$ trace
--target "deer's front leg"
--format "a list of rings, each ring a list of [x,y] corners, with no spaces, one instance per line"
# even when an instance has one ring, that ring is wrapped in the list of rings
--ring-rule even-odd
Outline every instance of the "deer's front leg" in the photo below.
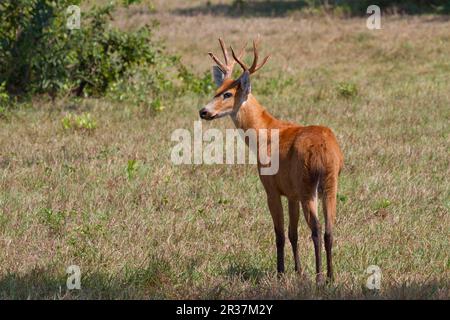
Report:
[[[278,273],[284,273],[285,268],[284,265],[284,246],[285,242],[284,227],[284,222],[283,211],[280,194],[267,194],[268,205],[273,220],[275,233],[276,237],[277,257],[277,269]]]

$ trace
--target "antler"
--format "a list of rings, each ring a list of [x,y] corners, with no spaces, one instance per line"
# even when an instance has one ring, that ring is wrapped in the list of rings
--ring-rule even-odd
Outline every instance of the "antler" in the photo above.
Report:
[[[258,41],[253,41],[254,60],[250,68],[243,62],[241,60],[241,56],[236,56],[234,51],[232,47],[230,47],[231,49],[234,60],[239,63],[239,65],[243,68],[244,72],[248,70],[250,74],[254,73],[258,70],[266,63],[270,56],[271,55],[269,55],[263,59],[263,62],[259,65],[257,65],[258,61],[258,56],[257,45],[259,41],[259,37],[258,36]]]
[[[225,75],[225,78],[231,78],[232,74],[233,68],[236,62],[235,60],[231,60],[228,54],[226,47],[222,38],[219,38],[219,42],[223,52],[224,58],[225,63],[223,63],[211,52],[208,53]],[[244,46],[239,54],[239,60],[243,56],[246,45],[244,45]],[[233,58],[235,55],[233,51],[233,53]]]

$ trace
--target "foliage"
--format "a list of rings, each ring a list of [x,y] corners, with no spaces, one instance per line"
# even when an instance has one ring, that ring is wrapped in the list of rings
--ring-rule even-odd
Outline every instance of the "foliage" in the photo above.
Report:
[[[337,89],[339,96],[346,98],[353,98],[357,96],[358,94],[358,92],[356,84],[348,82],[342,82],[337,85]]]
[[[133,74],[128,75],[111,85],[108,92],[108,96],[114,100],[122,102],[127,102],[139,107],[155,112],[159,112],[165,109],[165,101],[166,101],[190,92],[203,95],[210,94],[213,89],[213,82],[211,74],[208,70],[200,76],[193,73],[189,68],[182,64],[179,57],[175,56],[159,56],[158,65],[153,67],[147,67],[130,70]]]
[[[129,160],[128,160],[126,169],[127,177],[129,180],[133,179],[138,168],[138,161],[135,159],[131,159]]]
[[[2,18],[0,25],[1,40],[0,45],[0,82],[4,83],[9,94],[16,95],[34,91],[46,91],[51,93],[65,85],[70,72],[64,67],[73,61],[74,57],[69,48],[72,43],[69,39],[69,33],[64,30],[64,9],[69,5],[69,1],[60,1],[57,6],[53,1],[39,0],[19,0],[17,1],[5,1],[0,4],[0,14]]]
[[[74,80],[77,85],[77,95],[80,95],[84,88],[90,96],[92,94],[97,95],[105,93],[109,85],[118,81],[125,75],[127,71],[138,65],[154,65],[156,61],[157,49],[153,48],[151,44],[151,27],[147,26],[136,31],[127,33],[116,29],[111,29],[107,27],[107,22],[114,7],[110,5],[97,11],[95,10],[89,14],[92,22],[87,27],[83,27],[82,32],[79,36],[79,45],[74,49],[78,58],[78,67],[74,68]]]
[[[61,121],[62,125],[65,130],[73,129],[80,130],[92,130],[96,128],[97,127],[97,123],[96,122],[93,118],[90,113],[83,113],[79,115],[70,114],[66,115]]]
[[[6,113],[6,107],[8,104],[9,100],[9,96],[7,92],[5,87],[5,83],[3,82],[4,83],[0,83],[0,117],[4,114]]]
[[[80,3],[81,1],[22,0],[14,1],[9,0],[0,4],[0,13],[2,20],[0,27],[2,38],[0,42],[0,106],[4,106],[11,97],[26,97],[37,94],[47,94],[54,98],[59,95],[94,96],[107,96],[113,100],[130,102],[137,106],[142,106],[154,111],[164,110],[164,100],[187,91],[198,93],[210,92],[212,88],[212,79],[208,73],[199,78],[182,65],[179,58],[163,54],[163,43],[152,40],[152,31],[158,24],[154,22],[137,30],[126,32],[110,26],[113,12],[118,6],[112,3],[102,7],[95,7],[86,13],[81,12],[81,29],[69,29],[66,24],[68,17],[67,6]],[[131,0],[121,2],[125,7],[141,1]],[[174,80],[182,80],[179,86],[174,86]],[[68,126],[71,120],[66,118]]]
[[[66,214],[66,212],[62,211],[55,211],[50,208],[42,208],[39,212],[39,217],[41,222],[45,225],[52,231],[56,233],[60,231],[63,226],[65,222]]]
[[[286,274],[281,280],[276,273],[276,250],[272,220],[265,200],[265,193],[254,165],[174,165],[170,159],[170,150],[176,143],[169,138],[176,128],[192,129],[200,107],[207,99],[188,92],[178,97],[176,107],[167,108],[154,119],[144,116],[128,117],[128,110],[135,107],[131,102],[112,103],[107,99],[81,101],[70,106],[89,111],[98,124],[95,134],[77,134],[55,132],[55,125],[61,129],[61,112],[51,110],[56,104],[41,98],[33,101],[37,110],[23,112],[0,124],[0,248],[0,299],[442,299],[449,299],[449,160],[448,153],[450,89],[448,56],[450,29],[437,17],[397,18],[389,21],[389,31],[379,36],[365,29],[365,19],[317,19],[312,27],[302,28],[302,41],[289,41],[290,35],[281,35],[279,30],[298,30],[299,20],[263,19],[250,17],[242,22],[249,36],[262,33],[261,51],[270,53],[275,47],[279,54],[253,78],[255,96],[275,117],[304,125],[320,124],[331,128],[337,136],[345,156],[345,165],[340,177],[336,226],[337,245],[333,253],[337,276],[334,283],[318,288],[314,280],[315,260],[309,227],[301,215],[299,226],[300,257],[305,276],[294,272],[290,244],[286,239]],[[201,28],[192,33],[195,19],[177,19],[179,33],[171,46],[172,51],[181,53],[187,66],[199,62],[198,50],[219,49],[205,42],[213,30],[225,30],[238,20],[206,16]],[[82,290],[66,290],[66,270],[70,264],[80,265],[82,272]],[[376,295],[366,288],[368,266],[374,264],[382,269],[381,291]],[[360,91],[356,101],[339,98],[335,81],[354,82]],[[262,91],[271,78],[280,78],[279,84],[290,78],[295,80],[277,96]],[[233,125],[228,118],[202,124],[205,128],[218,128],[222,131]],[[126,172],[129,159],[137,159],[138,165],[133,178],[129,180]],[[173,38],[172,24],[163,24],[160,31],[161,38]],[[393,54],[402,49],[402,43],[409,43],[415,55]],[[364,46],[357,39],[362,32],[373,34]],[[340,43],[324,51],[324,43],[333,43],[338,38]],[[169,106],[165,93],[160,93],[161,104]],[[174,91],[186,86],[173,80]],[[323,97],[315,102],[314,97],[321,89]],[[166,18],[172,13],[158,12]],[[230,38],[227,43],[241,43]],[[179,1],[169,0],[175,7]]]
[[[195,93],[202,94],[206,94],[210,93],[213,89],[213,84],[211,72],[207,71],[200,78],[191,72],[183,65],[179,62],[178,69],[179,73],[179,77],[184,84],[184,89]]]
[[[47,0],[19,0],[0,3],[0,13],[2,20],[0,27],[2,38],[0,45],[0,83],[5,83],[6,91],[11,95],[23,96],[27,94],[46,93],[52,95],[72,93],[78,96],[86,95],[93,96],[104,95],[110,85],[118,81],[136,66],[147,65],[155,65],[160,50],[151,38],[151,31],[157,24],[152,24],[131,32],[125,32],[109,26],[113,10],[117,7],[113,4],[90,10],[87,14],[81,13],[82,28],[70,30],[66,25],[67,20],[66,9],[70,4],[79,4],[80,1],[60,1],[56,2]]]
[[[175,89],[173,81],[169,80],[165,72],[173,62],[169,59],[164,59],[161,57],[157,68],[156,66],[152,68],[146,66],[131,70],[126,75],[110,86],[106,96],[116,101],[130,103],[135,106],[150,109],[154,111],[162,111],[164,108],[161,101],[174,93]]]

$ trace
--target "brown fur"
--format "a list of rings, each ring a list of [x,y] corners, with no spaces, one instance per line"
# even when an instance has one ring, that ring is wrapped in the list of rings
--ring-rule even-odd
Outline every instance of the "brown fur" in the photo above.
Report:
[[[287,197],[289,204],[289,225],[288,234],[294,254],[295,270],[301,272],[297,249],[299,210],[299,202],[302,207],[306,221],[311,230],[313,243],[315,248],[317,281],[321,281],[321,228],[317,212],[318,197],[322,200],[325,219],[325,233],[324,238],[327,257],[327,275],[330,280],[333,276],[332,259],[333,227],[336,214],[336,200],[339,174],[343,166],[343,156],[335,136],[329,128],[321,126],[302,126],[277,119],[268,113],[258,102],[251,92],[244,103],[240,103],[241,88],[238,80],[225,79],[223,83],[217,90],[211,106],[206,113],[205,108],[200,111],[202,118],[211,120],[222,115],[230,114],[237,128],[245,130],[250,129],[279,129],[279,171],[274,175],[260,175],[260,179],[266,192],[268,205],[272,216],[276,236],[277,256],[277,269],[280,273],[284,272],[284,246],[285,240],[283,210],[281,202],[281,196]],[[226,92],[232,93],[232,98],[223,98]],[[270,135],[268,135],[268,143],[270,151]]]

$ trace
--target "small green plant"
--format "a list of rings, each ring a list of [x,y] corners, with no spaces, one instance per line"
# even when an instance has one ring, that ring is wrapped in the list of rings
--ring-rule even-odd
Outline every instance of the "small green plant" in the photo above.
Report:
[[[71,129],[72,127],[72,116],[70,115],[68,115],[64,117],[61,121],[62,125],[65,130]]]
[[[358,94],[357,86],[353,83],[346,82],[342,82],[337,85],[337,91],[339,96],[347,99],[356,97]]]
[[[381,209],[385,209],[389,207],[392,204],[390,200],[388,199],[382,199],[382,200],[377,202],[375,206],[376,211],[377,210]]]
[[[138,161],[135,159],[132,159],[128,160],[126,169],[127,177],[129,180],[133,179],[135,175],[138,168]]]
[[[158,112],[162,111],[165,107],[163,106],[160,98],[158,97],[154,99],[150,104],[151,109],[157,112]]]
[[[345,203],[347,200],[347,196],[343,195],[338,193],[337,195],[337,199],[341,202]]]
[[[66,213],[63,211],[54,211],[53,209],[49,208],[43,208],[39,213],[40,218],[41,222],[42,223],[48,226],[51,231],[55,232],[59,232],[63,226],[65,222],[66,217]]]
[[[96,122],[92,117],[90,113],[83,113],[79,115],[70,114],[66,115],[61,121],[62,125],[65,130],[73,129],[80,130],[92,130],[96,128],[97,127],[97,123]]]

